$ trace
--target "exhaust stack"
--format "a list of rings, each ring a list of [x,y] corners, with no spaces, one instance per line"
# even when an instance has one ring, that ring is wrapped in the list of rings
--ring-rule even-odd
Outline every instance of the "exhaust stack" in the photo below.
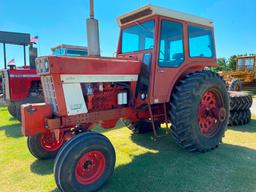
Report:
[[[88,55],[91,56],[100,56],[100,48],[99,35],[99,31],[98,20],[94,18],[94,0],[90,0],[90,17],[91,18],[87,19],[87,33],[88,51]]]

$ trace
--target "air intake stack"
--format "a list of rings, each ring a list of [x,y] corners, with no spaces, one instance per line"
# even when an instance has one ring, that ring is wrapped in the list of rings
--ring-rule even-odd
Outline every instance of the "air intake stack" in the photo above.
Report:
[[[94,0],[90,0],[90,17],[91,18],[87,19],[87,33],[88,51],[88,55],[91,56],[100,56],[100,48],[99,35],[99,31],[98,20],[94,18]]]

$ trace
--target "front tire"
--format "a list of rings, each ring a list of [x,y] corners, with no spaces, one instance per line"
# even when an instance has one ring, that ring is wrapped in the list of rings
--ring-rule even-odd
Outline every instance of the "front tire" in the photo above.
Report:
[[[90,192],[99,190],[108,180],[112,174],[114,170],[115,162],[116,158],[115,151],[110,141],[104,136],[98,133],[92,132],[88,132],[86,133],[82,133],[75,137],[65,144],[59,152],[56,158],[54,166],[54,170],[55,180],[58,187],[61,191],[66,192],[72,191],[81,192]]]
[[[191,151],[205,152],[217,147],[221,141],[228,123],[229,111],[229,99],[225,83],[219,75],[210,71],[200,71],[186,76],[185,79],[181,80],[174,90],[171,98],[170,117],[172,127],[171,131],[176,143],[186,150]]]
[[[54,133],[47,131],[46,133],[28,137],[27,141],[27,145],[30,152],[33,156],[40,160],[52,159],[55,158],[59,150],[64,143],[64,138],[61,136],[59,141],[56,140],[55,137]]]

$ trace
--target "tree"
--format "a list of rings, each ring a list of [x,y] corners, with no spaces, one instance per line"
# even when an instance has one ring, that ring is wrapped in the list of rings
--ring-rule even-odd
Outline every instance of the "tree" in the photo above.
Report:
[[[220,65],[212,70],[216,71],[223,71],[228,69],[227,65],[227,61],[226,58],[219,58],[218,57],[217,62],[217,63]]]
[[[223,67],[226,67],[227,62],[226,58],[222,57],[224,58],[218,58],[217,61],[218,64]]]
[[[235,70],[236,69],[237,61],[237,55],[234,55],[229,58],[228,67],[230,70]]]

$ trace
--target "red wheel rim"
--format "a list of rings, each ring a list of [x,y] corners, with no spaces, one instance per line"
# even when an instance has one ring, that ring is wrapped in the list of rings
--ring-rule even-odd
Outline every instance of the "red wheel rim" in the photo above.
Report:
[[[203,135],[210,136],[214,134],[217,131],[219,122],[224,120],[226,118],[222,116],[225,116],[225,110],[220,104],[220,100],[219,102],[218,95],[213,91],[206,91],[203,95],[201,101],[199,105],[198,116],[198,124],[200,131]],[[224,113],[223,111],[224,109]]]
[[[84,154],[79,160],[76,166],[75,170],[75,174],[76,178],[79,183],[87,185],[91,184],[95,182],[102,176],[106,166],[106,160],[104,155],[102,152],[98,151],[94,150],[96,151],[91,151]]]
[[[41,144],[42,148],[48,151],[55,151],[59,149],[63,144],[64,142],[63,136],[61,133],[59,141],[57,141],[54,133],[50,131],[48,131],[43,134],[42,133],[41,140]]]

